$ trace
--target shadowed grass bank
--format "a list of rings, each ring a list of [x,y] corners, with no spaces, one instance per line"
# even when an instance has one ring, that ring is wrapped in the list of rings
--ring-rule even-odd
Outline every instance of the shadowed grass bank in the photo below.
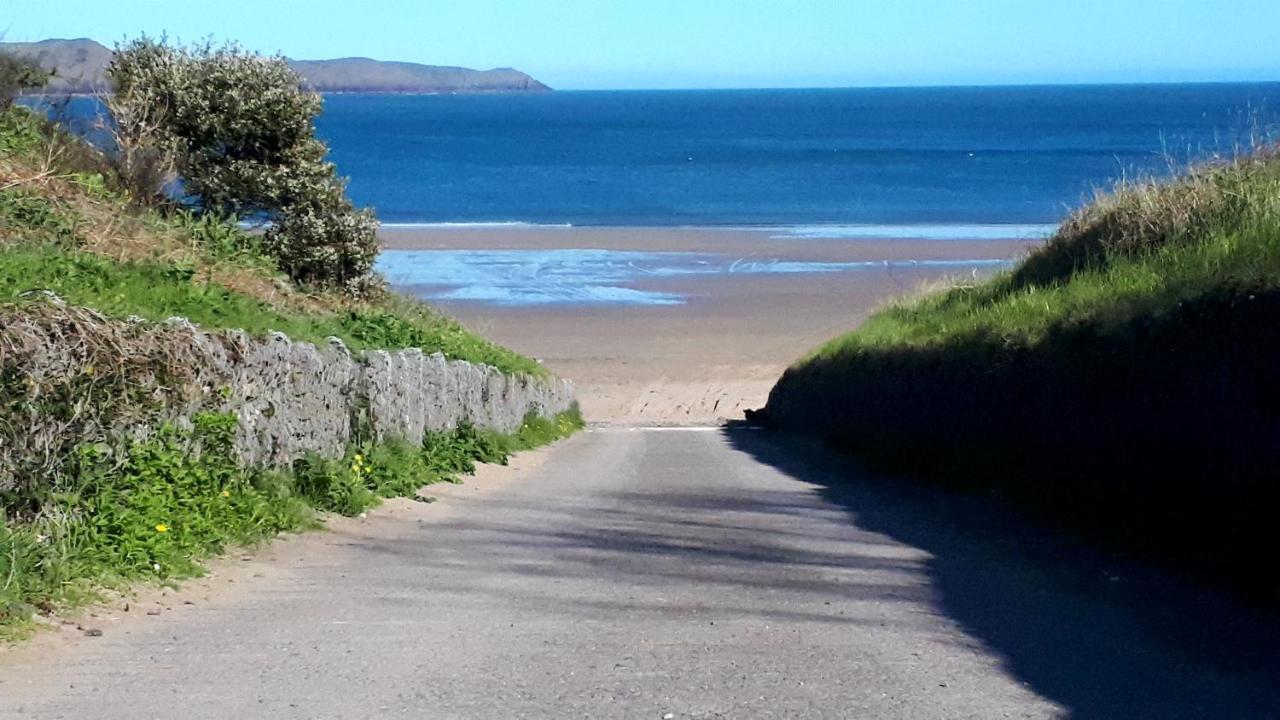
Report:
[[[814,432],[883,464],[923,473],[951,485],[1000,493],[1061,527],[1225,583],[1270,601],[1280,600],[1280,574],[1273,569],[1280,533],[1274,520],[1280,459],[1280,203],[1280,154],[1267,149],[1233,163],[1198,168],[1172,182],[1123,186],[1072,216],[1049,243],[1011,272],[981,285],[960,287],[888,309],[789,368],[774,390],[762,418],[777,426]]]

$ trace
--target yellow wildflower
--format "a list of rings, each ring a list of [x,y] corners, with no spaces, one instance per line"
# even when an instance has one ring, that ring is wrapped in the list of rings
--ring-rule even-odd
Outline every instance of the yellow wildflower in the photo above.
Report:
[[[228,498],[230,497],[230,493],[228,490],[224,489],[220,493],[223,498]]]
[[[155,525],[155,531],[159,533],[165,533],[169,531],[169,525],[162,523],[158,523],[160,524]]]

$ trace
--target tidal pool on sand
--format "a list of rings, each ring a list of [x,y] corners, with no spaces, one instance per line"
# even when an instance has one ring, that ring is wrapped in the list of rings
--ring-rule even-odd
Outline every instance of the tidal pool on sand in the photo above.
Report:
[[[526,306],[556,304],[602,305],[678,305],[687,302],[686,294],[641,288],[633,286],[644,279],[726,275],[763,275],[848,272],[879,268],[993,268],[1007,265],[1009,261],[984,259],[827,262],[747,259],[712,253],[635,251],[591,249],[558,249],[550,250],[384,250],[379,257],[378,268],[392,284],[427,300],[473,302],[507,306]]]

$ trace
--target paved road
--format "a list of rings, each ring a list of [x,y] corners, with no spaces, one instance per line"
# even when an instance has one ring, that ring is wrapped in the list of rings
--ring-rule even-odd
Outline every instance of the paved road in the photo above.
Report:
[[[1061,543],[971,499],[875,477],[811,448],[746,431],[653,431],[602,429],[581,435],[554,448],[538,468],[484,493],[451,493],[439,503],[386,523],[350,524],[320,537],[327,550],[302,568],[267,573],[233,597],[110,628],[103,637],[82,640],[55,660],[1,664],[0,717],[47,718],[978,718],[1071,717],[1089,718],[1270,717],[1280,713],[1276,623],[1212,595]]]

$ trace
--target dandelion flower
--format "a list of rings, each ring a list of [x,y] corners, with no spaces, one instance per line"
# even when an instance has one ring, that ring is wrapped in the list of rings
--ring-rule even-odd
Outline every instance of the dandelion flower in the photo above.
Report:
[[[227,490],[225,489],[221,491],[220,495],[224,498],[229,498],[231,493]]]
[[[158,524],[153,527],[157,533],[167,533],[169,530],[169,526],[163,522]]]

